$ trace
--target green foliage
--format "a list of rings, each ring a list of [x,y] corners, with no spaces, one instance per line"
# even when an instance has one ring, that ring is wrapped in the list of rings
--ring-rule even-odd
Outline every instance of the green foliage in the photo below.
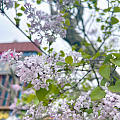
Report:
[[[22,5],[21,10],[24,11],[25,11],[25,9]]]
[[[17,13],[16,15],[20,17],[21,15],[22,17],[22,13]]]
[[[120,7],[114,7],[114,12],[120,12]]]
[[[93,57],[92,59],[94,60],[101,55],[100,54],[98,51]]]
[[[101,27],[101,30],[104,30],[105,28],[105,26],[103,24]]]
[[[90,55],[84,51],[82,50],[84,49],[80,49],[79,52],[81,52],[83,58],[88,59],[92,58],[91,57],[91,55]]]
[[[99,36],[97,40],[98,42],[102,42],[101,38]]]
[[[26,89],[31,88],[34,86],[31,84],[31,81],[25,88],[24,86],[24,90],[28,90]]]
[[[105,94],[104,89],[103,91],[100,87],[96,87],[95,90],[94,88],[90,95],[92,101],[100,100],[101,99],[105,97]]]
[[[108,65],[104,64],[100,67],[99,72],[103,78],[110,79],[110,65]]]
[[[106,56],[104,61],[104,65],[105,64],[110,62],[110,59],[112,59],[112,54],[110,54]]]
[[[46,97],[46,95],[50,92],[44,88],[40,88],[40,89],[36,91],[36,95],[39,101],[44,101]]]
[[[72,64],[73,63],[73,59],[72,56],[68,56],[65,58],[65,62],[68,64]]]
[[[108,82],[108,80],[104,78],[101,80],[101,86],[105,86],[106,82]]]
[[[96,21],[99,22],[102,20],[99,18],[97,18]]]
[[[75,5],[80,6],[80,4],[78,0],[75,0],[74,5],[77,6]]]
[[[56,65],[61,66],[65,65],[67,63],[61,62],[57,62]]]
[[[60,91],[58,86],[54,84],[50,84],[49,87],[49,93],[56,95],[58,95]]]
[[[28,102],[26,103],[31,103],[35,98],[36,96],[34,94],[26,95],[25,94],[22,96],[22,100]]]
[[[37,2],[36,0],[37,4],[40,4],[42,0],[37,0]]]
[[[49,95],[51,95],[51,98],[56,98],[56,95],[57,97],[60,92],[61,87],[56,85],[53,81],[53,80],[48,79],[48,80],[46,81],[50,83],[48,87],[48,90],[47,90],[44,88],[40,88],[40,89],[36,91],[36,95],[39,101],[42,101],[44,105],[48,105],[48,103],[50,99],[49,100]]]
[[[89,115],[90,114],[94,111],[93,110],[92,108],[88,109],[85,109],[85,113],[86,111]]]
[[[64,3],[63,2],[63,0],[60,0],[60,4]]]
[[[110,11],[112,7],[108,7],[110,8],[104,9],[104,12],[109,12]]]
[[[115,17],[111,17],[111,24],[113,25],[118,23],[120,21]]]
[[[31,26],[28,22],[27,25],[29,29]]]
[[[21,5],[20,4],[19,5],[16,1],[15,4],[15,8],[17,8]]]
[[[16,22],[16,26],[19,27],[20,23],[20,19],[18,18],[14,18],[15,22]]]
[[[114,59],[116,60],[111,59],[110,61],[117,66],[120,67],[120,59]]]
[[[60,56],[63,57],[65,57],[65,55],[64,51],[61,50],[60,52]]]
[[[68,26],[70,26],[70,20],[68,18],[65,20],[65,24]]]
[[[112,92],[120,92],[120,80],[117,80],[114,86],[109,86],[108,89]]]

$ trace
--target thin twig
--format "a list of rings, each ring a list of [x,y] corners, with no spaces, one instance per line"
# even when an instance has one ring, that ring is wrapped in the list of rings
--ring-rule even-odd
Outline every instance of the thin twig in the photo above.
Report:
[[[89,38],[86,33],[85,28],[84,22],[82,17],[81,15],[81,19],[83,30],[82,30],[84,34],[84,40],[86,36],[86,38],[87,38],[95,52],[96,52],[96,50],[93,44]]]
[[[95,70],[94,69],[94,65],[95,64],[91,65],[92,70],[94,74],[98,84],[99,87],[100,85],[100,83]]]

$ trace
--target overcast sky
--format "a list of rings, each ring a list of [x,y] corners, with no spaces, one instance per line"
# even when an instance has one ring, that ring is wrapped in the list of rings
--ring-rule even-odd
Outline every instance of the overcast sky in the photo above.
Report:
[[[21,41],[28,41],[28,39],[17,29],[16,28],[13,24],[12,26],[12,22],[11,24],[8,19],[4,16],[0,14],[0,43],[9,42],[13,42],[14,40]],[[44,11],[49,13],[49,9],[48,4],[44,3],[40,6],[38,7]],[[14,14],[14,10],[9,10],[8,14],[7,12],[8,16],[10,16],[13,20],[13,16],[16,14]],[[99,5],[100,6],[103,8],[103,4],[105,8],[106,5],[105,0],[99,0],[101,1]],[[23,24],[24,23],[20,23],[22,24],[21,26],[24,28],[21,28],[25,30],[27,28],[23,27]],[[86,17],[88,16],[86,15],[85,15]],[[22,18],[25,19],[25,17]]]
[[[15,26],[4,16],[0,14],[0,43],[8,42],[12,42],[16,40],[19,41],[29,41]],[[10,9],[9,11],[6,10],[7,15],[14,21],[13,16],[15,17],[15,15],[14,10]],[[49,13],[49,9],[48,4],[45,3],[40,6],[39,7],[44,11]],[[25,21],[24,22],[22,21],[20,28],[21,26],[23,30],[26,30],[27,28],[25,24],[26,22],[26,17],[24,16],[21,18]]]

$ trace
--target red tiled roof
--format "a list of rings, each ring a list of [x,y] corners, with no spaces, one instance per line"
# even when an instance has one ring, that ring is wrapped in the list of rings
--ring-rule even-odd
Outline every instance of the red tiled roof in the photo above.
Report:
[[[10,49],[13,50],[15,50],[17,52],[22,52],[33,51],[40,52],[40,51],[35,45],[30,42],[15,42],[11,43],[0,43],[0,53],[1,53]]]

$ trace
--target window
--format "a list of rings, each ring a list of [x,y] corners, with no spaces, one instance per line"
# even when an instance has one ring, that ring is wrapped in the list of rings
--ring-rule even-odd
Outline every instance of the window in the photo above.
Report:
[[[3,102],[3,104],[1,105],[5,106],[7,101],[8,93],[6,90]]]
[[[2,85],[4,86],[6,79],[6,75],[2,75]]]

